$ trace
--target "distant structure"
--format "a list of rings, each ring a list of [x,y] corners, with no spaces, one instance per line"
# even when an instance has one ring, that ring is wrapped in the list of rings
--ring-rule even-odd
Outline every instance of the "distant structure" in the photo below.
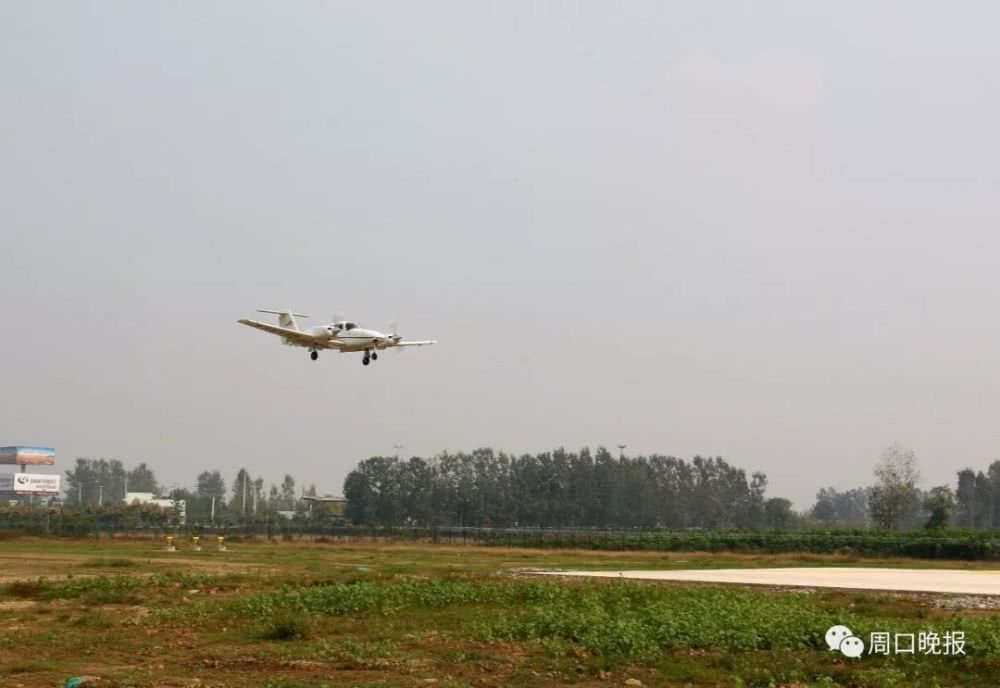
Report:
[[[15,496],[36,496],[51,497],[58,496],[61,491],[61,476],[57,474],[26,473],[27,466],[51,466],[55,464],[55,450],[48,447],[24,446],[0,447],[0,466],[19,466],[18,471],[10,470],[6,472],[0,472],[0,494]]]
[[[20,465],[23,471],[25,466],[30,465],[54,465],[55,461],[55,452],[54,448],[29,446],[9,446],[7,447],[0,447],[0,464],[9,465]]]
[[[176,510],[178,514],[178,525],[185,525],[186,521],[186,502],[183,500],[175,500],[158,497],[150,492],[127,492],[123,501],[126,504],[147,504],[157,506],[164,509]]]
[[[343,519],[347,501],[344,497],[338,496],[327,495],[325,496],[304,496],[301,498],[309,503],[309,513],[313,514],[314,505],[321,510],[328,516],[337,519]]]

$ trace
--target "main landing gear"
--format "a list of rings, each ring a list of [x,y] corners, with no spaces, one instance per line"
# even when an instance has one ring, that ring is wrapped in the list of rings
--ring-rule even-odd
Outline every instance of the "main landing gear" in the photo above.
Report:
[[[318,359],[318,352],[316,351],[311,351],[310,354],[310,358],[314,361]]]
[[[362,362],[365,366],[369,365],[371,360],[377,360],[378,356],[377,352],[373,351],[366,350]]]

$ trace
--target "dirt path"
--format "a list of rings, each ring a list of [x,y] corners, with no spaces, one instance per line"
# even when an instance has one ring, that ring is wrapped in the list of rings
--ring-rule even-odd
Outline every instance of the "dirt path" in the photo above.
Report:
[[[220,559],[162,556],[152,553],[128,556],[102,556],[93,554],[63,553],[0,553],[0,583],[44,576],[54,580],[75,576],[112,575],[116,574],[139,575],[188,569],[193,569],[200,573],[223,574],[249,571],[260,572],[274,570],[274,566],[240,561],[234,562]],[[98,564],[87,565],[103,559],[124,559],[134,562],[136,566],[118,567],[102,566]]]

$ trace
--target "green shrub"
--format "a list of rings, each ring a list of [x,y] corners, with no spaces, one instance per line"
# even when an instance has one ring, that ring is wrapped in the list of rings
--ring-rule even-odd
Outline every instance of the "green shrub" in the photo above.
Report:
[[[280,641],[291,641],[304,639],[309,636],[310,629],[308,621],[301,616],[286,613],[264,623],[258,632],[257,637],[263,640]]]

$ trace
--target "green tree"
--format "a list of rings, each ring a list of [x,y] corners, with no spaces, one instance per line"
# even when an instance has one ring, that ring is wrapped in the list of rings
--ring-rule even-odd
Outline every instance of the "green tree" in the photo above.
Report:
[[[751,476],[751,481],[749,487],[747,512],[742,519],[747,527],[756,528],[765,525],[766,518],[765,509],[766,500],[764,495],[766,490],[767,482],[767,478],[765,474],[761,472],[754,472]]]
[[[868,488],[868,502],[873,521],[882,528],[891,529],[899,528],[906,520],[913,509],[914,499],[917,492],[916,484],[919,478],[915,453],[896,443],[884,450],[873,472],[877,480],[876,484]]]
[[[816,500],[811,510],[811,514],[814,519],[827,526],[833,525],[837,518],[837,514],[832,495],[833,488],[821,488],[817,495]]]
[[[956,496],[957,507],[956,514],[956,526],[972,528],[976,527],[975,512],[975,492],[976,474],[972,469],[967,468],[958,472]]]
[[[295,479],[289,474],[285,474],[281,487],[281,498],[284,509],[289,511],[294,510],[296,501],[295,494]]]
[[[792,504],[788,499],[782,498],[774,497],[766,500],[764,504],[764,515],[765,527],[773,529],[788,529],[796,516],[792,510]]]
[[[210,499],[214,497],[221,502],[225,496],[226,492],[225,480],[219,471],[205,471],[198,475],[197,480],[196,492],[199,498]]]
[[[759,527],[767,523],[766,475],[755,472],[748,481],[747,473],[719,458],[695,457],[690,463],[673,457],[613,456],[602,447],[592,455],[586,448],[577,453],[562,448],[533,455],[510,456],[484,447],[469,453],[444,453],[429,461],[416,456],[402,462],[397,457],[372,457],[361,461],[346,477],[343,492],[347,501],[346,516],[356,523],[393,525],[410,523],[497,527],[675,527]]]
[[[75,468],[66,471],[66,489],[68,502],[75,506],[90,506],[100,504],[108,505],[121,503],[124,499],[127,474],[121,462],[117,460],[77,458]]]
[[[976,527],[983,528],[994,528],[993,513],[994,490],[989,477],[981,471],[975,475],[974,492],[974,520]]]
[[[231,486],[231,493],[230,508],[235,512],[242,514],[246,514],[248,509],[252,509],[252,479],[248,471],[244,468],[240,468]]]
[[[136,467],[128,471],[126,482],[128,492],[147,492],[155,494],[159,494],[159,486],[153,471],[148,467],[146,463],[141,463]]]
[[[65,471],[65,486],[67,504],[78,507],[96,503],[98,490],[97,485],[97,477],[92,460],[85,458],[76,458],[75,468]]]
[[[956,507],[956,501],[952,489],[945,484],[931,489],[923,501],[923,508],[929,514],[924,528],[931,529],[944,528],[949,524]]]

